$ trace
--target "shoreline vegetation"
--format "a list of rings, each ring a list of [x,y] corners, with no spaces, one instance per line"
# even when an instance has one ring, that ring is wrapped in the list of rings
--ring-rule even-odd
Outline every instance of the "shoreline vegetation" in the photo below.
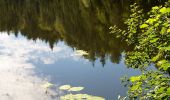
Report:
[[[131,76],[130,78],[124,77],[123,81],[129,89],[128,92],[127,98],[131,99],[150,100],[150,99],[155,100],[167,100],[170,96],[170,78],[169,74],[170,68],[170,1],[167,2],[166,1],[164,6],[155,6],[147,13],[147,17],[145,17],[142,11],[139,6],[141,6],[136,4],[132,5],[131,6],[131,13],[130,18],[129,18],[124,22],[127,26],[127,30],[122,30],[120,29],[116,26],[110,27],[111,31],[111,33],[115,35],[119,38],[124,37],[125,41],[130,45],[135,45],[133,50],[128,52],[125,52],[125,62],[127,66],[131,68],[140,69],[142,73],[141,75],[135,76]],[[154,64],[157,69],[158,70],[153,70],[151,69],[149,70],[146,68],[152,64]]]

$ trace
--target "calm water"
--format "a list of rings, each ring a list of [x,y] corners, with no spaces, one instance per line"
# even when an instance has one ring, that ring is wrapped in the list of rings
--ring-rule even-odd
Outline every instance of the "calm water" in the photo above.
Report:
[[[123,2],[111,0],[92,0],[50,0],[49,1],[43,0],[0,0],[0,32],[1,30],[0,39],[0,78],[2,79],[0,82],[0,99],[5,100],[50,100],[55,98],[50,98],[44,94],[44,90],[40,86],[47,81],[59,86],[66,84],[69,84],[73,86],[82,86],[86,88],[80,93],[86,93],[106,98],[106,100],[115,100],[120,95],[125,96],[127,89],[121,83],[120,78],[125,75],[129,76],[139,74],[140,71],[129,68],[127,68],[124,62],[123,52],[130,50],[130,47],[126,46],[126,43],[113,37],[115,36],[109,33],[109,27],[112,25],[117,25],[122,28],[124,27],[123,23],[123,19],[127,18],[129,14],[129,8],[130,2],[126,1]],[[86,51],[89,55],[83,55],[77,54],[77,50]],[[60,92],[58,91],[50,90],[54,94]]]

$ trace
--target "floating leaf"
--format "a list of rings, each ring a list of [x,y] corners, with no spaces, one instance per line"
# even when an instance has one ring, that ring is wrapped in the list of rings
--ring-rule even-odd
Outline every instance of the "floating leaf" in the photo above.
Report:
[[[87,94],[66,94],[68,95],[61,96],[60,99],[63,100],[106,100],[102,97],[89,95]]]
[[[58,88],[61,90],[68,90],[72,87],[69,85],[63,85]]]
[[[53,84],[48,82],[44,84],[43,83],[42,87],[47,89],[48,88],[49,88],[55,85]]]
[[[77,91],[80,91],[84,89],[84,87],[73,87],[68,90],[69,91],[75,91],[73,92]]]

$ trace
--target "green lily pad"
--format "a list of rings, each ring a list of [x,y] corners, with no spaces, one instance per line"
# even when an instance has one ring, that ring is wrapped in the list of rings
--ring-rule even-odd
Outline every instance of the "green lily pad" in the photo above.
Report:
[[[63,85],[58,88],[61,90],[68,90],[72,87],[69,85]]]
[[[75,92],[80,91],[84,89],[84,87],[73,87],[71,88],[67,91],[71,91]]]
[[[89,95],[87,94],[66,94],[68,95],[61,96],[60,99],[63,100],[106,100],[102,97]]]

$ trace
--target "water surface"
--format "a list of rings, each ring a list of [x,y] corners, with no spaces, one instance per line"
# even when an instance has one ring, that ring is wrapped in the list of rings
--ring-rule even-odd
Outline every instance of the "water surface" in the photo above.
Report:
[[[117,39],[114,34],[110,34],[109,27],[115,25],[121,28],[124,28],[123,20],[129,17],[129,5],[133,3],[126,0],[123,1],[109,0],[100,1],[102,0],[51,0],[47,1],[43,0],[0,0],[0,71],[0,99],[5,100],[28,100],[54,100],[58,99],[59,95],[62,95],[57,87],[66,84],[74,86],[82,86],[86,88],[80,93],[85,93],[106,98],[106,100],[115,100],[120,95],[125,96],[128,89],[121,84],[120,78],[125,75],[129,76],[139,74],[140,71],[129,68],[128,69],[124,63],[124,59],[123,52],[128,51],[131,49],[122,39]],[[54,96],[52,98],[44,92],[47,91],[40,86],[48,82],[55,84],[57,88],[48,91]],[[78,50],[87,52],[87,55],[76,54]]]

